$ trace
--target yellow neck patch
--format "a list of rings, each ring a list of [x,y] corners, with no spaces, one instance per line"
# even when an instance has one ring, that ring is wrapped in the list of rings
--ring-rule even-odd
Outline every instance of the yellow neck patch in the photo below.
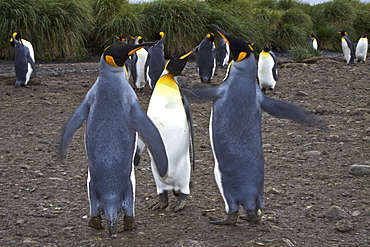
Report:
[[[157,94],[161,95],[168,94],[173,94],[174,92],[178,92],[179,90],[178,86],[174,79],[174,76],[170,74],[167,74],[163,76],[157,81],[154,91],[155,90]]]

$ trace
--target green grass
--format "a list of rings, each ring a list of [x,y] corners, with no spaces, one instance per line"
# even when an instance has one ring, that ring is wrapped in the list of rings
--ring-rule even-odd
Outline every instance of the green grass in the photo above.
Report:
[[[310,46],[304,46],[298,45],[300,46],[296,46],[292,47],[289,53],[289,55],[293,60],[295,62],[301,62],[305,59],[317,56],[321,56],[321,52],[318,50],[317,50]]]
[[[0,58],[14,58],[14,50],[9,44],[9,38],[14,31],[20,32],[24,38],[33,43],[37,59],[53,60],[58,59],[80,59],[92,53],[101,53],[105,47],[115,42],[114,35],[131,36],[142,35],[145,41],[153,41],[153,34],[158,31],[164,31],[166,35],[165,54],[168,57],[191,50],[204,38],[207,32],[215,32],[210,26],[211,22],[218,25],[232,35],[243,38],[248,42],[255,43],[254,50],[261,50],[264,44],[270,44],[276,49],[290,50],[295,47],[304,46],[309,42],[309,33],[317,33],[320,49],[340,50],[340,35],[335,31],[342,30],[347,31],[355,43],[361,34],[370,32],[370,4],[365,4],[355,0],[336,0],[312,6],[291,0],[159,0],[149,3],[131,4],[126,0],[84,0],[80,1],[66,0],[0,0],[0,54]],[[220,37],[216,34],[216,43]]]

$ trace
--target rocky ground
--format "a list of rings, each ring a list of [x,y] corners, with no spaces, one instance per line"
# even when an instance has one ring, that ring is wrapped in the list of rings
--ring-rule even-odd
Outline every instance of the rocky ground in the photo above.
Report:
[[[192,174],[191,191],[187,206],[184,210],[176,213],[171,211],[152,211],[148,207],[156,202],[157,197],[147,152],[141,163],[137,168],[136,214],[137,228],[132,232],[124,232],[121,224],[117,238],[109,238],[107,229],[95,230],[87,226],[89,210],[86,188],[87,160],[84,147],[83,128],[78,131],[70,147],[67,161],[63,164],[57,157],[57,147],[62,127],[72,112],[79,104],[98,76],[98,60],[86,63],[37,63],[38,76],[32,79],[27,87],[15,88],[14,66],[12,61],[0,60],[0,108],[1,114],[0,133],[0,241],[2,246],[343,246],[370,246],[370,175],[363,175],[366,171],[354,176],[353,165],[370,165],[370,62],[348,67],[342,59],[324,57],[299,64],[284,61],[279,66],[279,81],[275,91],[269,93],[269,97],[288,101],[310,109],[327,122],[329,130],[320,130],[286,120],[277,119],[264,113],[262,127],[265,162],[265,205],[262,221],[255,226],[241,219],[235,226],[218,226],[207,223],[210,216],[225,217],[224,205],[213,176],[214,161],[209,142],[208,127],[211,102],[190,102],[194,121],[196,160],[196,167]],[[179,78],[180,83],[200,83],[194,64],[191,60]],[[137,95],[145,110],[151,93],[148,87]],[[219,69],[213,83],[220,83],[225,75],[225,69]]]

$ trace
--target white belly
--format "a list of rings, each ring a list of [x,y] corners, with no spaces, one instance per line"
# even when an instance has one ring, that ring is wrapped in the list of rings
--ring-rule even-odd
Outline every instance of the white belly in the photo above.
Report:
[[[368,48],[368,43],[367,39],[363,38],[361,38],[357,44],[356,49],[356,59],[358,60],[365,61],[366,59]]]
[[[148,53],[145,49],[141,49],[137,51],[136,52],[137,56],[136,71],[137,77],[135,82],[134,82],[137,88],[142,88],[145,86],[147,79],[146,80],[145,66],[148,54]]]
[[[275,64],[273,59],[270,55],[269,57],[265,56],[260,56],[259,60],[258,61],[258,79],[260,83],[261,88],[263,87],[267,89],[274,89],[276,84],[276,82],[273,76],[273,74],[272,70]]]
[[[190,192],[189,186],[191,169],[189,147],[190,134],[187,119],[181,99],[177,96],[175,97],[171,95],[157,95],[153,92],[149,105],[147,113],[159,131],[163,140],[166,150],[168,158],[168,174],[164,177],[160,177],[156,168],[153,162],[151,163],[153,174],[157,187],[157,192],[161,193],[165,190],[171,190],[180,191],[185,194],[189,194]]]
[[[349,63],[351,54],[350,48],[348,46],[346,41],[344,41],[346,40],[342,38],[342,42],[341,42],[343,54],[345,59],[347,63]]]

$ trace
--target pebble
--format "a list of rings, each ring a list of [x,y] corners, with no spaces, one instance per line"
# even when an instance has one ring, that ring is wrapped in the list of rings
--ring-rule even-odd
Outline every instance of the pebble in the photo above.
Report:
[[[366,216],[370,216],[370,207],[369,207],[365,209],[364,214]]]
[[[368,165],[357,165],[355,164],[350,167],[349,173],[352,175],[370,175],[370,166]]]
[[[295,94],[298,96],[308,96],[308,93],[307,93],[303,91],[299,91]]]
[[[352,224],[347,220],[345,219],[341,219],[343,220],[338,221],[335,226],[335,229],[341,232],[348,232],[352,230],[353,228]]]
[[[315,157],[320,156],[323,154],[319,151],[315,150],[311,151],[307,151],[303,153],[304,156],[309,157]]]
[[[294,137],[294,142],[297,143],[302,142],[303,138],[301,135],[298,135]]]
[[[268,247],[294,247],[294,245],[291,240],[284,238],[280,238],[282,239],[275,239],[273,240],[269,243],[264,246]]]
[[[326,214],[326,218],[331,219],[336,219],[340,220],[341,219],[348,218],[349,216],[344,210],[339,207],[334,205],[335,206],[330,207]]]
[[[208,242],[202,241],[193,240],[189,239],[184,239],[177,241],[174,245],[174,247],[211,247],[211,246]]]

